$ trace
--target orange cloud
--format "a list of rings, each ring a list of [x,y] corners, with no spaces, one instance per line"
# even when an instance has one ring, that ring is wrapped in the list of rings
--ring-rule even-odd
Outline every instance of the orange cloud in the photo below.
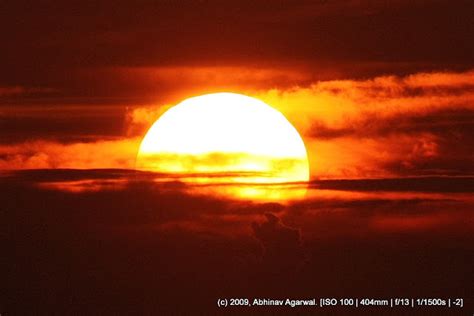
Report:
[[[434,229],[451,225],[458,223],[462,223],[464,214],[457,214],[439,213],[418,214],[411,216],[407,216],[404,214],[386,215],[388,214],[374,216],[371,221],[371,226],[377,230],[381,230],[385,232],[390,231],[422,231]]]
[[[320,122],[334,128],[346,126],[347,122],[362,120],[368,116],[386,118],[431,112],[447,109],[474,109],[474,70],[463,73],[422,73],[410,75],[405,77],[387,76],[378,77],[367,80],[343,80],[323,81],[314,83],[307,87],[300,87],[284,90],[272,89],[265,93],[257,96],[277,107],[301,128],[305,130],[310,129],[315,122]]]
[[[390,76],[378,77],[368,80],[342,80],[318,82],[306,87],[283,90],[270,90],[259,97],[282,111],[305,137],[310,156],[313,176],[327,178],[398,176],[402,174],[461,173],[474,171],[466,167],[472,157],[469,147],[474,119],[474,71],[462,73],[421,73],[403,77]]]
[[[298,65],[283,67],[272,67],[268,65],[240,66],[173,66],[151,67],[110,67],[83,69],[78,75],[83,81],[91,82],[103,88],[112,89],[115,96],[130,99],[130,94],[137,96],[136,100],[142,100],[141,103],[146,103],[153,100],[162,103],[175,103],[184,98],[214,92],[228,91],[245,93],[263,91],[273,88],[285,88],[311,84],[321,76],[302,70],[302,66]],[[115,86],[106,86],[112,82]]]
[[[315,81],[312,75],[300,70],[271,70],[264,68],[221,67],[167,67],[163,68],[125,68],[112,71],[125,76],[135,75],[154,84],[160,83],[182,87],[181,95],[191,96],[204,93],[212,87],[234,87],[236,91],[261,99],[281,111],[303,136],[309,154],[312,176],[318,178],[354,178],[436,174],[472,174],[472,168],[472,129],[474,118],[474,71],[456,73],[446,72],[413,74],[404,77],[385,76],[362,80],[345,80]],[[73,143],[69,145],[40,141],[0,146],[0,167],[6,169],[39,168],[95,168],[110,167],[133,168],[136,152],[140,139],[155,120],[173,104],[177,103],[176,97],[170,97],[170,102],[151,106],[128,106],[126,113],[123,140],[109,141],[99,138],[90,143]],[[115,120],[114,116],[103,116],[109,120]],[[112,111],[108,107],[104,113]]]
[[[381,177],[416,174],[449,173],[456,163],[465,163],[469,156],[465,141],[474,122],[474,70],[462,73],[419,73],[403,77],[385,76],[364,80],[342,80],[324,81],[287,88],[248,91],[247,93],[264,101],[278,109],[291,121],[303,136],[309,153],[313,177],[326,178],[346,178]],[[130,135],[143,134],[146,130],[170,105],[165,106],[134,108],[129,113],[129,129],[136,132]],[[204,76],[205,72],[196,71],[195,76]],[[264,72],[267,77],[275,74],[270,72]],[[448,147],[448,137],[451,143]]]
[[[92,169],[97,168],[134,168],[135,158],[139,143],[137,138],[112,141],[99,141],[88,143],[61,144],[56,142],[36,141],[10,145],[0,145],[0,169],[8,170],[21,169],[52,168]]]

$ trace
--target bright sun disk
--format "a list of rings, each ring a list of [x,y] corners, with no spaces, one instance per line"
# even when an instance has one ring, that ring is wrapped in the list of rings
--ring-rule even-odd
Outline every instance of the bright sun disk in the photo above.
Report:
[[[226,181],[237,183],[279,183],[309,181],[309,165],[306,151],[303,141],[297,131],[281,113],[258,99],[234,93],[215,93],[190,98],[169,109],[153,124],[142,141],[137,157],[136,168],[142,170],[185,175],[204,174],[223,175]],[[205,181],[218,183],[223,178],[213,177]]]

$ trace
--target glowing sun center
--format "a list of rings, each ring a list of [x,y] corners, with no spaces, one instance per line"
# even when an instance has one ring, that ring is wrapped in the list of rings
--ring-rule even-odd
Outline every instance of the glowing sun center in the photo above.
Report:
[[[243,95],[231,93],[216,93],[190,98],[169,109],[153,124],[142,141],[137,158],[136,169],[168,173],[189,174],[228,174],[233,182],[270,183],[309,181],[309,166],[305,146],[297,131],[282,114],[262,101]]]

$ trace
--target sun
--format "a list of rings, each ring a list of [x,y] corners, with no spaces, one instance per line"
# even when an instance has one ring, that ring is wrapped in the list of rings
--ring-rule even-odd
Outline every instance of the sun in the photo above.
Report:
[[[166,111],[150,128],[141,143],[136,162],[136,169],[182,175],[211,174],[213,181],[222,181],[222,177],[214,177],[219,174],[231,182],[246,183],[279,183],[309,181],[309,165],[304,142],[295,128],[280,112],[258,99],[236,93],[214,93],[187,99]]]

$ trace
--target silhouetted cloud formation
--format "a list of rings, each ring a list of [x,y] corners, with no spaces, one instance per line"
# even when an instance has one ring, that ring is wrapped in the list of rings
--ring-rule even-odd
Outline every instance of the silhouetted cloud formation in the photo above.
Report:
[[[253,232],[255,236],[262,244],[264,251],[263,258],[266,268],[276,273],[284,271],[284,273],[288,273],[293,269],[298,268],[303,258],[303,251],[300,238],[300,233],[297,229],[289,227],[283,224],[279,217],[271,213],[265,213],[266,222],[260,223],[254,222],[252,225]]]
[[[465,192],[446,193],[453,179],[406,180],[399,182],[327,182],[328,187],[309,191],[306,199],[287,204],[222,199],[204,194],[188,193],[187,185],[177,182],[155,182],[156,175],[120,170],[35,170],[3,173],[0,179],[0,208],[5,226],[0,236],[4,248],[6,269],[1,271],[5,291],[1,298],[2,309],[8,312],[34,311],[47,314],[53,306],[55,311],[127,314],[136,311],[138,306],[145,311],[161,313],[200,311],[216,312],[216,298],[243,295],[250,297],[305,297],[331,295],[387,295],[397,290],[409,295],[433,295],[439,291],[449,290],[451,295],[465,296],[473,290],[466,277],[471,270],[473,237],[472,202]],[[92,190],[72,191],[66,187],[81,180],[92,180],[84,186],[93,186],[93,182],[111,181],[116,184]],[[441,183],[438,192],[429,192],[437,183]],[[371,190],[378,183],[381,191],[375,192]],[[472,179],[467,182],[472,191]],[[58,186],[43,186],[52,182]],[[190,304],[181,304],[184,298]]]

